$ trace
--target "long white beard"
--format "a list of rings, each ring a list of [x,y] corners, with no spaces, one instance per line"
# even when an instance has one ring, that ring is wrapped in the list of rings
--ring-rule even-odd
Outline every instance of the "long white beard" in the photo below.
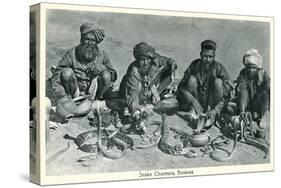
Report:
[[[81,46],[81,54],[84,60],[88,62],[93,61],[97,54],[97,47],[93,47]]]

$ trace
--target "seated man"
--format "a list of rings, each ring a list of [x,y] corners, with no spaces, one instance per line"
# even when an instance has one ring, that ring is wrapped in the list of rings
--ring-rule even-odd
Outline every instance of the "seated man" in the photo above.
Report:
[[[244,116],[246,111],[250,111],[254,120],[256,120],[258,125],[260,129],[266,129],[266,123],[261,123],[264,119],[264,115],[268,112],[270,105],[270,78],[262,67],[263,61],[262,57],[256,49],[252,49],[247,51],[243,58],[243,64],[246,66],[241,71],[237,80],[236,92],[237,96],[237,105],[240,115]]]
[[[171,83],[172,75],[176,69],[176,65],[173,59],[162,56],[157,53],[153,47],[144,42],[141,42],[134,47],[133,53],[136,60],[129,65],[126,75],[123,78],[120,85],[119,96],[125,99],[129,112],[135,121],[141,120],[142,117],[147,111],[145,104],[151,104],[155,103],[160,100],[159,94]]]
[[[84,23],[80,28],[81,35],[80,44],[67,52],[59,63],[54,72],[52,79],[52,87],[55,93],[56,97],[60,99],[64,98],[72,99],[84,95],[89,95],[89,99],[104,99],[106,93],[112,85],[112,83],[117,79],[117,75],[112,65],[106,52],[98,48],[98,44],[102,41],[105,35],[103,30],[97,27],[91,23]]]
[[[227,100],[230,96],[231,84],[229,76],[226,70],[223,65],[215,60],[216,44],[213,40],[206,40],[201,43],[201,50],[200,54],[201,58],[194,60],[189,66],[186,70],[182,79],[178,87],[178,98],[180,106],[180,109],[187,111],[193,109],[197,115],[204,113],[206,113],[208,119],[211,120],[209,125],[206,125],[206,127],[210,127],[213,123],[217,114],[220,113],[223,108],[226,104]]]

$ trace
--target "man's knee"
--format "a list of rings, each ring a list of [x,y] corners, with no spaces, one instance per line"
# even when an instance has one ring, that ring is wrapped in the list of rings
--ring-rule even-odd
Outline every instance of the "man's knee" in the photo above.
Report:
[[[189,105],[192,100],[195,96],[195,98],[197,97],[197,93],[198,83],[197,78],[195,76],[191,75],[188,80],[187,85],[185,85],[180,88],[179,87],[179,91],[177,95],[178,101],[179,99],[180,106],[187,105]]]
[[[102,81],[103,83],[107,83],[111,82],[111,75],[109,71],[102,71],[99,75],[99,77]]]
[[[198,82],[196,77],[191,75],[188,80],[186,85],[182,85],[179,89],[179,93],[182,93],[184,97],[184,98],[188,98],[186,97],[190,98],[186,95],[189,95],[186,93],[190,93],[192,96],[196,97],[197,95]]]
[[[214,83],[213,88],[215,90],[213,90],[215,94],[219,95],[219,97],[223,97],[224,92],[223,81],[221,79],[217,78],[215,79],[213,85]]]
[[[217,90],[223,90],[223,81],[221,79],[217,78],[214,80],[214,85]]]
[[[188,84],[187,87],[190,88],[197,88],[198,84],[198,81],[196,77],[192,75],[191,75],[188,80]]]
[[[210,87],[210,91],[208,100],[211,107],[212,108],[214,108],[217,104],[223,97],[224,93],[223,83],[221,79],[217,78],[211,83]]]
[[[258,93],[258,98],[257,102],[259,103],[258,107],[261,115],[263,116],[266,111],[269,110],[269,104],[270,106],[269,102],[270,104],[269,99],[269,93],[266,91],[262,91]]]
[[[259,100],[269,100],[269,93],[265,90],[261,91],[258,93],[258,96]]]
[[[72,69],[70,68],[66,68],[62,69],[62,71],[60,77],[61,81],[69,81],[74,79],[75,77],[75,75]]]

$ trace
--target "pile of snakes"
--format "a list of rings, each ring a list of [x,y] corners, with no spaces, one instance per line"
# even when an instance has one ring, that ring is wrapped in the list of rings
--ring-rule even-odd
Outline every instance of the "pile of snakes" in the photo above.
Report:
[[[128,149],[147,149],[158,145],[158,148],[163,152],[170,155],[179,156],[184,156],[189,158],[196,157],[197,153],[192,148],[189,141],[191,135],[185,132],[169,126],[166,122],[167,115],[165,113],[161,113],[162,122],[152,121],[146,125],[157,125],[159,127],[153,132],[154,138],[150,140],[151,144],[141,145],[137,145],[134,140],[134,139],[118,130],[109,130],[105,128],[102,128],[102,113],[98,107],[95,112],[97,119],[96,129],[82,133],[75,138],[72,138],[80,151],[91,153],[91,155],[80,157],[76,162],[81,162],[90,161],[101,157],[105,157],[111,159],[118,159],[122,157],[126,154]],[[252,118],[250,113],[246,113],[246,119],[239,116],[234,116],[227,122],[224,123],[231,125],[234,139],[233,146],[231,151],[226,150],[223,146],[229,144],[231,141],[224,136],[220,135],[215,138],[200,149],[204,155],[210,155],[210,158],[217,161],[222,162],[230,160],[234,155],[236,150],[237,142],[243,138],[247,144],[252,145],[264,151],[265,153],[264,159],[268,156],[269,148],[269,144],[263,140],[257,138],[253,135]],[[68,146],[47,159],[47,163],[49,163],[57,158],[57,156],[69,149],[70,146],[68,141]],[[171,135],[171,131],[175,133],[179,137],[179,141],[174,144],[169,143]],[[228,156],[218,156],[219,152],[224,152]],[[158,137],[155,133],[160,130]],[[238,133],[240,130],[240,136]],[[65,137],[69,137],[67,134]]]
[[[188,144],[188,142],[190,135],[187,133],[171,127],[166,123],[166,114],[164,113],[161,114],[162,119],[161,130],[161,134],[162,136],[158,145],[159,149],[163,152],[167,154],[178,156],[182,155],[185,156],[190,156],[194,154],[194,153],[190,148]],[[180,138],[180,142],[176,143],[177,144],[172,145],[168,142],[169,140],[170,135],[170,131],[171,131],[177,134]]]
[[[103,114],[98,107],[95,112],[94,112],[96,116],[97,120],[96,125],[97,129],[82,133],[73,140],[80,150],[89,153],[93,153],[93,155],[82,157],[77,160],[79,162],[83,162],[88,161],[99,158],[103,156],[110,159],[118,159],[122,157],[126,154],[128,149],[133,149],[131,150],[140,149],[146,149],[157,145],[160,140],[161,136],[155,134],[160,128],[161,123],[157,121],[146,122],[148,126],[153,124],[159,127],[153,133],[153,138],[154,139],[150,138],[150,144],[141,145],[137,145],[134,140],[129,136],[123,133],[118,130],[109,130],[105,128],[102,128],[103,122],[102,117],[103,119]]]

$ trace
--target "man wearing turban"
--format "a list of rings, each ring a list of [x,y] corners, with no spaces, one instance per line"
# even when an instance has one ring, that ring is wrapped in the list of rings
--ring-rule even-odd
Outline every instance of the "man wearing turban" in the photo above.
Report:
[[[217,45],[214,41],[210,40],[206,40],[201,43],[201,48],[200,57],[192,62],[188,67],[184,73],[184,75],[178,87],[178,98],[181,109],[185,111],[194,110],[197,115],[204,113],[206,113],[207,117],[210,121],[207,121],[206,128],[210,127],[214,122],[216,115],[218,115],[226,105],[228,100],[230,97],[231,88],[232,84],[229,76],[226,70],[223,65],[215,60],[215,54]]]
[[[151,90],[157,90],[156,95],[160,93],[171,81],[171,74],[176,70],[176,65],[173,59],[162,56],[157,53],[153,47],[144,42],[141,42],[135,46],[133,50],[133,54],[136,60],[132,62],[128,68],[126,74],[123,78],[120,85],[119,96],[125,99],[129,111],[134,119],[137,120],[141,118],[142,114],[146,112],[145,104],[154,103],[156,97],[159,99],[159,96],[155,96],[155,93]],[[155,76],[159,70],[162,70],[160,75],[156,82],[153,85],[149,86],[149,84]],[[166,81],[170,79],[170,82]]]
[[[52,82],[53,88],[57,97],[61,99],[66,97],[70,99],[78,97],[82,95],[89,95],[91,99],[104,99],[108,90],[112,86],[112,82],[113,82],[117,79],[117,75],[106,52],[98,48],[98,44],[104,39],[104,31],[91,23],[84,23],[80,28],[81,37],[79,45],[73,48],[67,52],[61,60],[56,68],[52,78]]]
[[[252,113],[253,119],[257,121],[260,129],[266,129],[265,124],[261,122],[263,119],[266,112],[268,112],[270,104],[270,79],[268,75],[262,67],[263,59],[259,52],[255,49],[250,49],[252,50],[247,51],[243,58],[243,63],[245,67],[241,71],[237,79],[236,93],[238,97],[237,100],[238,109],[240,114],[244,115],[246,111],[250,111]]]

